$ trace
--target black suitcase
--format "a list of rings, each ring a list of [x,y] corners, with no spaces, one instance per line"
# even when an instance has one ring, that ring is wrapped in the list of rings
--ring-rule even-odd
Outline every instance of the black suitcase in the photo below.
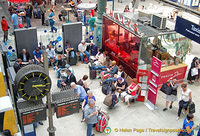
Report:
[[[189,107],[189,113],[191,114],[195,113],[195,104],[193,103],[191,104],[190,102]]]
[[[89,73],[90,71],[89,75],[90,79],[95,79],[96,77],[96,70],[91,70],[90,68],[90,70]]]
[[[75,65],[76,65],[77,61],[77,57],[75,56],[76,57],[71,57],[70,55],[69,60],[69,64],[70,66]]]

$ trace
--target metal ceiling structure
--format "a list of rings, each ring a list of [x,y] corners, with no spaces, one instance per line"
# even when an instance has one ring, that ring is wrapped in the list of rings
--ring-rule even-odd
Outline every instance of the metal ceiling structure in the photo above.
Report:
[[[174,2],[167,0],[157,0],[158,2],[162,2],[168,4],[172,6],[176,6],[174,7],[179,8],[182,10],[186,12],[189,12],[196,15],[200,16],[200,12],[193,9],[187,7],[180,4],[178,4]]]

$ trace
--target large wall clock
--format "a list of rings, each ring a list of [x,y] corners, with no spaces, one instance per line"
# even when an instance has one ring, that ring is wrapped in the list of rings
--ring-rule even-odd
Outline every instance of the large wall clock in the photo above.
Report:
[[[16,90],[23,99],[30,101],[34,101],[41,100],[46,94],[50,92],[51,85],[51,81],[50,77],[46,74],[45,74],[44,70],[45,69],[40,66],[36,65],[29,65],[20,69],[17,73],[15,79]]]

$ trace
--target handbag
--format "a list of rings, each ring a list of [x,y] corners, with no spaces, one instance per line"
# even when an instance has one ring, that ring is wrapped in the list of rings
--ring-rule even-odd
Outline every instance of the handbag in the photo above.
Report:
[[[189,134],[184,132],[180,132],[179,131],[178,136],[189,136]]]
[[[195,113],[195,104],[193,103],[191,104],[190,102],[189,107],[189,113],[191,114]]]
[[[191,76],[195,76],[198,75],[198,68],[194,67],[196,68],[192,68],[191,71]]]
[[[167,83],[163,83],[163,84],[160,90],[164,93],[168,95],[171,95],[172,93],[172,87],[167,85]]]
[[[189,102],[184,102],[186,101],[181,100],[179,103],[181,107],[185,108],[185,110],[188,106]]]

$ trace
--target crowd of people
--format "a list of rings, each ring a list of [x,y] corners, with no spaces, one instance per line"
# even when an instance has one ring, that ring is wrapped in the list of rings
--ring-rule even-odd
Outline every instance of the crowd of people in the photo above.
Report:
[[[84,54],[80,56],[80,60],[84,62],[83,56],[87,56],[89,61],[89,70],[95,70],[99,79],[102,86],[102,91],[106,86],[106,98],[109,94],[112,98],[112,101],[110,105],[106,105],[112,108],[119,102],[121,96],[121,101],[126,103],[129,108],[131,102],[138,98],[140,87],[138,84],[136,77],[132,79],[132,83],[128,84],[126,80],[127,76],[120,64],[118,67],[116,61],[110,59],[106,51],[99,49],[96,56],[90,56],[90,52],[85,53],[86,49],[90,44],[86,44],[85,41],[81,41],[78,48],[78,52]],[[94,95],[87,82],[89,75],[83,75],[81,79],[77,80],[74,71],[70,65],[66,63],[65,59],[63,54],[56,54],[54,48],[51,47],[51,45],[48,45],[45,51],[47,52],[47,57],[49,61],[49,66],[52,66],[54,68],[56,76],[60,81],[60,85],[57,87],[63,87],[68,86],[74,89],[78,97],[80,97],[81,107],[83,112],[83,116],[81,122],[87,122],[88,126],[88,131],[87,129],[88,136],[92,136],[91,135],[92,128],[96,122],[97,111],[96,110],[95,103],[96,99]],[[193,115],[188,112],[189,105],[193,103],[192,96],[192,91],[188,87],[186,82],[181,85],[181,95],[179,101],[179,106],[177,115],[177,119],[179,119],[183,108],[184,109],[184,113],[188,115],[184,121],[183,129],[184,127],[186,129],[188,134],[192,135],[194,127],[191,123],[193,120]],[[42,64],[43,62],[43,52],[38,46],[33,52],[33,58],[30,57],[30,53],[23,49],[21,53],[17,56],[19,57],[14,65],[16,72],[20,69],[23,62],[29,63]],[[172,88],[172,92],[166,96],[166,106],[163,111],[173,108],[173,103],[177,100],[178,78],[170,78],[166,84]],[[65,54],[68,55],[73,56],[73,54],[77,54],[70,43],[66,41]],[[199,63],[195,57],[192,63],[191,71],[192,68],[199,68]],[[195,78],[192,80],[198,80],[199,75],[195,75]],[[192,73],[189,71],[188,75]]]

